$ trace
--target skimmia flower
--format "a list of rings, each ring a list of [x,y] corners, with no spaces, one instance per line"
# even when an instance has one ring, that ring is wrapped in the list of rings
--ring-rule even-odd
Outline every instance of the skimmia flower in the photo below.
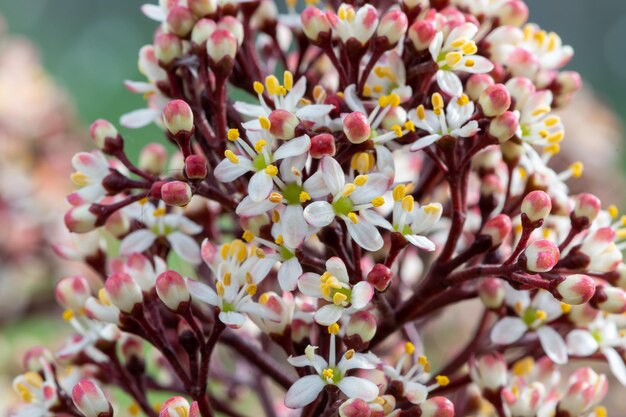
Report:
[[[110,166],[104,155],[98,151],[94,151],[90,153],[84,152],[77,153],[72,159],[72,164],[75,170],[71,177],[72,182],[81,189],[68,195],[67,199],[70,204],[77,206],[101,200],[108,193],[104,187],[103,181],[106,176],[110,174]]]

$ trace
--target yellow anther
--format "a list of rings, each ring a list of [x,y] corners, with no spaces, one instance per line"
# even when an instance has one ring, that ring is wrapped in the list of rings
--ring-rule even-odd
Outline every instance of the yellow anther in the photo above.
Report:
[[[547,319],[547,313],[543,310],[538,310],[537,309],[536,314],[537,319],[543,321]]]
[[[381,107],[386,107],[390,104],[390,100],[389,96],[381,96],[378,100],[378,105]]]
[[[349,360],[353,358],[355,354],[355,350],[353,349],[347,350],[344,356],[347,360]]]
[[[419,120],[423,120],[426,118],[426,114],[424,106],[420,104],[417,108],[416,111],[417,116]]]
[[[547,228],[546,228],[542,230],[542,234],[545,239],[549,238],[551,234],[551,230]]]
[[[287,7],[291,9],[295,7],[297,3],[297,0],[285,0]]]
[[[422,355],[421,354],[418,358],[417,363],[423,367],[427,365],[429,362],[426,356]]]
[[[356,187],[356,185],[352,183],[346,183],[342,192],[342,196],[344,197],[348,197],[355,191]]]
[[[280,85],[278,80],[276,76],[272,75],[266,77],[265,81],[265,85],[270,95],[274,95],[278,94]]]
[[[402,200],[405,197],[406,193],[406,187],[404,184],[400,184],[396,186],[395,186],[393,190],[392,194],[394,201],[398,202]]]
[[[243,241],[238,239],[237,239],[232,242],[231,247],[231,251],[230,255],[235,257],[239,262],[243,262],[247,257],[247,248]]]
[[[129,414],[133,416],[137,416],[141,410],[139,406],[135,401],[128,406],[128,410]]]
[[[533,115],[531,116],[538,116],[547,113],[551,111],[551,107],[547,105],[542,105],[544,106],[540,106],[534,110],[531,114]]]
[[[380,94],[383,90],[383,86],[379,84],[375,84],[373,88],[376,93]]]
[[[222,278],[222,282],[224,286],[230,286],[232,282],[232,275],[230,272],[226,272]]]
[[[257,290],[257,286],[255,284],[251,284],[247,286],[246,291],[250,296],[252,296],[256,294]]]
[[[265,140],[261,139],[255,143],[254,148],[256,151],[257,152],[261,152],[266,145],[267,147],[267,143]]]
[[[348,217],[351,221],[354,224],[358,224],[359,222],[358,216],[354,212],[350,212],[348,215]]]
[[[283,75],[283,84],[287,91],[291,91],[294,82],[293,75],[290,71],[286,70]]]
[[[372,206],[377,207],[381,207],[385,202],[384,198],[381,196],[374,198],[371,202]]]
[[[547,117],[546,118],[544,121],[544,125],[547,127],[552,127],[560,123],[560,118],[557,116],[553,116],[555,115]]]
[[[598,406],[594,408],[594,412],[596,417],[608,417],[608,413],[607,409],[603,406]]]
[[[344,20],[346,20],[347,16],[347,12],[345,8],[340,8],[338,11],[337,16],[338,14],[339,19]]]
[[[564,133],[562,130],[551,135],[547,138],[547,141],[550,143],[557,143],[562,141],[564,137]]]
[[[278,235],[275,239],[275,243],[279,245],[283,245],[284,243],[284,239],[282,235]]]
[[[166,215],[167,213],[167,211],[165,207],[159,207],[153,211],[153,216],[156,217],[162,217]]]
[[[260,304],[264,305],[268,303],[270,299],[270,293],[263,293],[259,298],[258,300]]]
[[[619,210],[616,205],[610,205],[607,209],[607,211],[613,219],[617,218],[617,217],[619,214]]]
[[[570,304],[563,303],[562,302],[560,306],[563,314],[567,314],[571,311],[572,307]]]
[[[365,97],[370,97],[372,92],[372,88],[368,85],[366,84],[363,89],[363,93]]]
[[[220,281],[216,282],[216,291],[218,295],[218,296],[223,297],[225,293],[224,285],[220,282],[218,282]]]
[[[338,306],[342,305],[346,300],[347,302],[348,297],[344,294],[338,292],[334,294],[333,299],[333,304],[337,305]]]
[[[414,199],[412,195],[406,195],[402,200],[402,201],[401,205],[403,210],[408,212],[412,212],[414,208]]]
[[[458,63],[462,60],[463,56],[460,52],[453,51],[446,54],[445,59],[447,65],[451,67],[458,65]]]
[[[338,334],[340,330],[340,325],[339,327],[338,323],[334,323],[328,326],[328,333],[333,335],[337,335]]]
[[[462,50],[465,55],[475,55],[478,49],[474,41],[468,41],[463,45]]]
[[[256,93],[260,95],[264,93],[265,89],[262,83],[258,81],[255,81],[253,84],[253,88]]]
[[[410,342],[406,342],[404,346],[404,350],[406,354],[411,355],[415,352],[415,348],[414,344]]]
[[[396,107],[400,105],[401,101],[401,99],[399,95],[395,93],[393,93],[389,95],[389,103],[392,107]]]
[[[560,151],[560,145],[556,143],[553,143],[553,144],[546,146],[544,149],[545,152],[550,154],[555,155],[559,153]]]
[[[333,369],[327,368],[322,371],[322,376],[326,379],[328,379],[332,380],[334,376],[334,372]]]
[[[457,98],[456,102],[459,106],[463,106],[469,104],[470,100],[468,96],[466,94],[462,94],[459,98]]]
[[[24,384],[19,383],[15,385],[15,390],[22,400],[22,401],[26,403],[30,403],[34,401],[34,397],[35,398],[33,394]]]
[[[391,129],[399,139],[401,137],[403,136],[403,132],[401,126],[399,125],[393,125]]]
[[[549,133],[547,130],[543,129],[539,131],[538,134],[544,139],[548,137]]]
[[[278,168],[274,165],[268,165],[264,170],[267,175],[272,176],[272,177],[277,175],[278,173]]]
[[[262,259],[266,257],[265,253],[262,249],[258,248],[257,248],[254,253],[254,255],[260,259]]]
[[[357,186],[361,187],[365,185],[366,184],[368,180],[368,176],[366,175],[358,175],[354,180],[354,184]]]
[[[332,274],[330,272],[326,271],[320,276],[320,281],[323,282],[327,282],[332,276]]]
[[[68,321],[72,320],[74,317],[75,316],[73,311],[71,309],[67,309],[63,312],[62,316],[63,320]]]
[[[511,392],[515,398],[518,398],[519,396],[519,387],[516,385],[515,385],[511,387]]]
[[[313,97],[315,101],[315,102],[319,103],[324,101],[325,100],[327,95],[325,89],[320,85],[316,85],[313,89]]]
[[[351,162],[351,168],[362,174],[369,172],[374,167],[375,161],[373,155],[365,152],[358,152],[352,157]]]
[[[404,128],[409,131],[412,132],[413,132],[416,130],[414,122],[410,120],[409,120],[404,124]]]
[[[620,240],[626,239],[626,228],[621,228],[616,231],[616,238]]]
[[[432,96],[431,100],[433,108],[443,108],[444,106],[444,102],[443,98],[440,93],[434,93]]]
[[[521,359],[514,363],[512,367],[512,371],[514,375],[519,376],[523,376],[529,374],[533,370],[535,363],[533,357],[526,357]]]
[[[271,126],[271,122],[270,121],[267,117],[261,116],[260,115],[259,120],[260,124],[262,128],[262,129],[269,130]]]
[[[30,371],[23,374],[23,378],[32,386],[36,388],[40,388],[42,387],[44,382],[40,374],[39,373]]]
[[[470,68],[471,68],[475,66],[475,61],[472,59],[466,59],[465,64],[464,62],[465,67]]]
[[[441,207],[440,205],[431,203],[422,207],[422,209],[425,213],[430,215],[437,214],[441,211]]]
[[[236,141],[240,136],[239,130],[235,128],[232,128],[228,130],[227,137],[229,141]]]
[[[75,171],[77,172],[72,173],[70,177],[72,183],[79,187],[83,187],[89,184],[89,177],[85,174],[79,171]]]
[[[583,175],[584,168],[583,164],[580,162],[576,162],[572,164],[569,166],[570,169],[574,178],[578,178]]]
[[[220,254],[223,260],[225,260],[228,258],[230,251],[231,247],[230,244],[226,243],[222,245],[220,249]]]
[[[320,290],[324,298],[328,299],[330,297],[331,289],[328,285],[324,284],[320,284]]]
[[[287,94],[287,89],[283,86],[281,85],[279,88],[279,95],[284,96]]]
[[[449,378],[447,376],[443,375],[438,375],[437,374],[436,379],[437,384],[443,387],[448,385],[450,382]]]
[[[272,192],[269,197],[268,199],[273,203],[278,203],[282,202],[283,197],[280,193],[276,192]],[[277,219],[276,223],[278,221]]]
[[[299,200],[301,203],[305,203],[307,201],[311,200],[311,197],[309,193],[305,191],[301,191],[299,195]]]
[[[519,167],[518,170],[518,174],[519,174],[521,179],[524,180],[528,175],[528,174],[525,168],[521,167]]]
[[[518,315],[521,315],[524,309],[523,304],[520,302],[522,301],[517,301],[514,305],[514,309]]]
[[[150,200],[146,197],[141,199],[137,202],[141,205],[144,205],[148,203],[149,201]]]
[[[237,156],[230,150],[226,150],[224,153],[225,157],[232,163],[234,164],[238,164],[239,162],[239,160]]]
[[[250,231],[244,231],[243,235],[242,236],[243,240],[244,240],[249,243],[250,242],[254,239],[254,234]]]
[[[462,48],[463,46],[467,41],[465,38],[459,38],[452,42],[450,46],[453,48]]]

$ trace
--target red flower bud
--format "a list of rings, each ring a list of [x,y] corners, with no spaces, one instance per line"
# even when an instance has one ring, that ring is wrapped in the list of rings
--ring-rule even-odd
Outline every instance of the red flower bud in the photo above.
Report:
[[[388,287],[390,283],[393,276],[393,273],[390,268],[382,264],[376,264],[368,274],[367,276],[367,280],[376,290],[381,291],[385,291]]]
[[[390,46],[395,45],[406,32],[408,25],[408,20],[406,16],[402,11],[397,9],[387,12],[380,21],[377,31],[377,36],[386,38]]]
[[[319,159],[325,156],[334,156],[336,152],[336,148],[335,139],[333,135],[328,133],[323,133],[315,136],[311,138],[311,142],[310,153],[311,157]]]
[[[492,309],[496,309],[502,306],[504,300],[505,294],[505,290],[501,280],[494,278],[486,278],[481,281],[478,287],[478,294],[481,300],[486,307]]]
[[[217,10],[218,4],[218,0],[188,0],[188,5],[193,14],[199,18],[214,14]]]
[[[87,279],[81,276],[65,277],[58,282],[55,288],[55,297],[57,301],[62,307],[78,312],[82,310],[86,301],[91,295],[91,291]]]
[[[348,140],[354,144],[359,144],[365,142],[370,137],[371,128],[366,116],[360,112],[353,112],[346,116],[343,121],[343,130]]]
[[[473,74],[467,79],[465,91],[471,100],[478,101],[482,93],[489,87],[494,86],[495,82],[491,76],[487,74]]]
[[[204,157],[200,155],[191,155],[186,158],[185,163],[185,173],[189,179],[198,180],[204,179],[207,175],[207,168],[206,161]]]
[[[506,111],[493,119],[489,126],[488,133],[499,141],[501,144],[506,142],[514,136],[519,126],[519,118],[512,112]]]
[[[271,112],[268,118],[270,122],[270,133],[279,139],[286,140],[294,138],[296,128],[300,122],[298,118],[292,113],[286,110],[278,109]]]
[[[92,123],[90,130],[90,135],[94,142],[96,146],[100,149],[105,149],[107,139],[116,139],[118,135],[117,129],[108,121],[103,119],[99,119]]]
[[[596,307],[602,311],[611,314],[621,314],[626,312],[626,292],[620,288],[608,286],[597,286],[595,295],[592,300]]]
[[[338,411],[340,417],[372,417],[372,412],[367,402],[359,398],[351,398],[341,404]]]
[[[191,12],[188,8],[181,6],[175,6],[168,13],[166,22],[170,32],[182,38],[186,37],[191,31],[195,23],[195,19]]]
[[[350,337],[358,335],[363,342],[368,342],[372,340],[377,330],[377,323],[374,315],[364,310],[355,312],[351,317],[346,328],[346,335]]]
[[[595,284],[594,280],[586,275],[578,274],[567,276],[559,285],[558,285],[552,293],[558,299],[568,304],[577,305],[586,303],[592,298],[595,292]]]
[[[155,36],[154,47],[155,56],[158,60],[165,65],[167,65],[182,55],[182,41],[176,36],[169,33],[162,33]]]
[[[125,273],[116,273],[110,276],[109,276],[105,283],[105,288],[112,304],[124,312],[129,313],[134,309],[135,305],[139,304],[143,302],[143,295],[140,287],[131,277],[131,276]]]
[[[301,14],[302,29],[307,37],[314,43],[320,42],[320,35],[330,35],[330,26],[324,13],[316,7],[308,6]]]
[[[536,222],[540,220],[544,220],[550,214],[552,207],[551,199],[544,191],[533,191],[526,195],[522,202],[521,208],[521,212],[526,215],[531,222]]]
[[[410,27],[408,33],[409,38],[412,44],[417,51],[423,51],[427,49],[432,41],[436,35],[437,31],[434,25],[431,21],[423,20],[416,20]]]
[[[150,143],[143,148],[140,153],[138,166],[141,169],[153,175],[158,175],[162,173],[165,168],[167,161],[167,151],[163,145],[155,143]]]
[[[560,255],[559,249],[555,243],[546,239],[538,240],[532,243],[526,248],[524,252],[526,259],[526,269],[531,272],[548,272],[555,266],[559,259]]]
[[[86,233],[92,231],[96,228],[97,217],[94,213],[90,211],[91,204],[82,205],[74,207],[67,211],[64,217],[65,224],[69,231],[75,233]]]
[[[421,417],[454,417],[455,413],[454,410],[454,406],[452,402],[446,398],[441,396],[430,398],[420,404],[421,413]]]
[[[214,20],[208,19],[200,19],[195,25],[192,31],[191,35],[191,39],[192,43],[199,46],[204,45],[213,33],[217,29],[217,25]]]
[[[504,214],[500,214],[489,220],[485,224],[481,233],[483,235],[491,236],[492,248],[500,245],[504,239],[508,236],[512,229],[512,225],[511,220],[508,216]]]
[[[207,42],[207,53],[214,64],[217,64],[225,58],[229,58],[234,59],[238,49],[238,42],[234,35],[228,31],[223,29],[219,29],[212,33]]]
[[[156,284],[156,291],[158,296],[165,305],[171,310],[176,311],[181,307],[181,304],[190,302],[190,293],[185,279],[180,274],[175,271],[170,270],[162,273],[157,277]]]
[[[601,203],[599,199],[594,195],[589,193],[582,193],[576,197],[575,203],[574,214],[575,218],[585,218],[590,224],[595,220],[599,213],[601,209]]]
[[[191,135],[194,125],[194,120],[193,113],[189,105],[184,100],[173,100],[168,102],[163,111],[162,117],[165,126],[171,135],[175,135],[181,132],[185,132]]]
[[[186,206],[191,200],[192,196],[192,192],[191,188],[188,183],[180,181],[172,181],[164,184],[161,188],[161,196],[164,202],[169,205],[180,206]]]
[[[501,25],[505,25],[519,27],[526,23],[528,19],[529,11],[527,5],[521,0],[511,0],[504,4],[500,9],[497,14],[499,18]]]
[[[500,115],[507,111],[511,104],[511,97],[506,87],[502,84],[496,84],[486,88],[479,97],[479,103],[481,106],[483,113],[488,117],[495,117]]]

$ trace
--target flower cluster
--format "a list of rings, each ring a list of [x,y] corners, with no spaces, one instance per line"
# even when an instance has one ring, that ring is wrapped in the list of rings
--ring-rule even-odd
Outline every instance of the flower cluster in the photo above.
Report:
[[[98,150],[74,156],[72,179],[79,189],[69,196],[65,224],[73,234],[107,236],[97,284],[75,275],[60,281],[55,292],[65,318],[78,332],[57,353],[32,353],[26,374],[16,379],[16,390],[29,405],[19,415],[63,414],[107,417],[120,412],[107,389],[116,386],[132,398],[131,412],[155,416],[274,415],[354,417],[479,415],[584,417],[607,415],[601,404],[609,377],[583,366],[562,382],[560,366],[586,357],[606,361],[618,381],[626,385],[625,363],[626,266],[622,261],[626,221],[615,206],[604,206],[593,193],[571,194],[567,182],[583,175],[580,161],[557,173],[550,164],[566,136],[564,124],[554,110],[567,104],[580,85],[579,75],[562,69],[573,54],[557,35],[527,23],[528,11],[522,0],[474,1],[425,0],[309,5],[299,12],[297,2],[287,2],[288,14],[279,14],[273,1],[168,0],[141,9],[159,24],[152,44],[140,48],[139,67],[148,82],[126,82],[129,90],[147,95],[149,107],[123,115],[120,124],[131,129],[153,122],[162,128],[171,147],[156,143],[145,145],[136,164],[127,157],[123,137],[112,123],[98,119],[89,131]],[[479,299],[482,311],[466,315],[480,324],[459,351],[440,353],[426,336],[438,312],[467,299]],[[149,399],[155,391],[175,394],[155,410]],[[68,365],[75,366],[71,377],[60,373]]]

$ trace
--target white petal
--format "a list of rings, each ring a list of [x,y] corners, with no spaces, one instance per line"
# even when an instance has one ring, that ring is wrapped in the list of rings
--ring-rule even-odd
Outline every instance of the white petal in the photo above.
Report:
[[[249,196],[246,196],[239,204],[236,209],[236,214],[247,217],[251,217],[259,215],[267,212],[271,210],[276,207],[278,203],[274,203],[269,200],[265,200],[257,202],[252,200]]]
[[[166,17],[163,8],[157,5],[151,4],[145,4],[141,6],[141,10],[143,14],[154,21],[161,22],[165,21]]]
[[[345,183],[345,176],[343,171],[340,165],[334,158],[326,156],[321,161],[320,166],[321,172],[322,170],[324,180],[331,194],[336,195],[343,191]]]
[[[456,129],[451,132],[451,134],[456,136],[465,138],[474,136],[474,135],[480,131],[480,129],[477,121],[471,121],[466,124],[466,125],[459,129]]]
[[[187,279],[187,284],[191,295],[194,300],[198,300],[209,304],[215,306],[221,307],[221,300],[213,289],[207,285],[198,281],[190,279]]]
[[[142,94],[155,91],[155,87],[154,84],[146,82],[126,80],[124,82],[125,87],[130,91],[134,93],[142,93]]]
[[[439,86],[445,93],[454,97],[460,97],[463,92],[463,87],[460,79],[455,73],[451,71],[439,70],[436,74],[436,78]]]
[[[266,306],[252,301],[249,301],[240,306],[239,311],[242,313],[246,313],[252,316],[255,316],[266,319],[276,321],[278,322],[280,320],[280,316],[275,312]]]
[[[350,220],[345,221],[348,231],[350,235],[358,245],[367,250],[373,252],[382,248],[384,241],[380,233],[375,226],[360,217],[358,223],[354,223]]]
[[[334,105],[316,104],[311,104],[297,110],[295,114],[299,119],[304,120],[317,120],[326,116],[334,109]]]
[[[125,114],[120,117],[120,124],[127,128],[140,128],[145,126],[151,123],[157,119],[160,115],[160,111],[153,109],[146,108],[142,109],[135,110]]]
[[[332,304],[327,304],[317,310],[314,316],[315,321],[319,324],[324,326],[328,326],[339,321],[343,313],[344,309],[343,307]]]
[[[491,334],[491,339],[494,343],[506,345],[507,344],[512,344],[521,338],[527,330],[527,327],[523,321],[516,317],[504,317],[497,322],[492,329]]]
[[[368,114],[361,101],[356,93],[356,84],[352,84],[345,88],[344,93],[344,98],[346,103],[351,110],[360,112],[363,114]]]
[[[298,279],[302,274],[303,271],[298,259],[294,257],[282,263],[282,264],[278,272],[278,279],[280,287],[284,291],[292,291],[296,288],[298,283]]]
[[[416,404],[420,404],[425,401],[428,395],[428,388],[420,383],[409,381],[404,384],[404,394],[411,403]]]
[[[251,164],[249,160],[245,158],[239,157],[239,162],[235,164],[231,162],[227,159],[222,160],[216,167],[214,171],[215,177],[221,182],[229,182],[233,181],[238,178],[242,175],[251,170]]]
[[[344,262],[338,257],[332,257],[326,261],[325,265],[327,271],[344,283],[349,283],[349,276]]]
[[[434,37],[429,46],[429,51],[433,59],[436,60],[438,57],[441,51],[441,49],[443,45],[443,33],[441,32],[437,32],[436,36]]]
[[[131,233],[125,237],[121,243],[120,248],[120,255],[125,256],[129,255],[133,253],[138,253],[142,252],[151,247],[154,242],[156,238],[155,234],[151,231],[146,229],[141,229]]]
[[[287,246],[291,248],[296,248],[300,246],[307,236],[308,226],[304,216],[302,206],[298,205],[288,205],[281,215],[280,220],[284,241]]]
[[[301,77],[294,85],[292,89],[286,96],[283,103],[286,110],[291,111],[296,108],[302,98],[306,92],[306,77]]]
[[[191,237],[181,232],[173,232],[166,237],[175,252],[184,260],[194,265],[201,264],[200,249],[199,244]]]
[[[474,61],[474,65],[470,67],[464,66],[462,67],[464,72],[471,73],[475,73],[477,74],[482,73],[486,73],[492,71],[494,67],[493,63],[488,59],[484,57],[475,55],[470,58]]]
[[[351,305],[354,309],[359,310],[365,308],[372,298],[374,293],[373,287],[367,282],[361,281],[353,286],[350,301]]]
[[[624,362],[623,358],[615,349],[606,347],[601,350],[608,362],[609,366],[611,370],[614,375],[622,385],[626,385],[626,366]]]
[[[410,243],[419,248],[431,252],[435,250],[436,248],[435,244],[429,239],[423,236],[417,235],[403,235]]]
[[[567,351],[567,347],[561,335],[552,328],[548,326],[542,326],[537,331],[540,342],[545,352],[550,359],[557,364],[566,364],[568,359]]]
[[[379,392],[377,385],[370,381],[363,378],[349,376],[341,379],[337,385],[337,386],[348,398],[359,398],[365,401],[370,402],[374,400],[378,396]]]
[[[276,151],[273,155],[273,159],[274,161],[283,159],[289,157],[297,156],[305,153],[309,150],[310,146],[310,139],[308,135],[304,135],[299,137],[292,139],[282,144]]]
[[[247,318],[242,314],[238,312],[223,312],[223,311],[219,313],[219,318],[221,322],[232,328],[237,329],[244,325]]]
[[[373,357],[368,354],[357,353],[349,359],[344,355],[340,361],[337,366],[342,372],[343,375],[348,371],[352,369],[375,369],[380,362],[380,359],[376,359],[376,357]]]
[[[307,272],[300,276],[298,280],[298,288],[302,293],[311,297],[318,298],[322,298],[323,296],[320,289],[320,275],[311,272]]]
[[[425,148],[431,145],[439,140],[442,136],[439,134],[433,134],[420,138],[411,145],[409,149],[414,152]]]
[[[255,119],[261,116],[266,116],[268,115],[264,108],[261,106],[243,102],[238,101],[234,103],[234,107],[237,112],[241,114]]]
[[[264,171],[259,171],[252,176],[249,182],[248,189],[249,195],[252,200],[257,202],[262,201],[268,198],[273,189],[273,178]]]
[[[325,201],[317,201],[308,205],[304,210],[303,214],[305,219],[306,219],[307,223],[315,227],[320,228],[327,226],[334,220],[335,214],[331,204]]]
[[[321,171],[317,171],[306,180],[303,185],[305,189],[313,199],[324,197],[330,193],[328,189],[324,180],[324,175]]]
[[[581,329],[575,329],[568,334],[566,338],[566,344],[568,348],[568,352],[573,355],[585,357],[590,355],[597,351],[598,347],[599,347],[597,342],[589,331]]]
[[[296,409],[301,408],[309,404],[315,400],[324,387],[325,384],[319,375],[308,375],[297,380],[289,389],[285,397],[285,405],[289,408]]]

